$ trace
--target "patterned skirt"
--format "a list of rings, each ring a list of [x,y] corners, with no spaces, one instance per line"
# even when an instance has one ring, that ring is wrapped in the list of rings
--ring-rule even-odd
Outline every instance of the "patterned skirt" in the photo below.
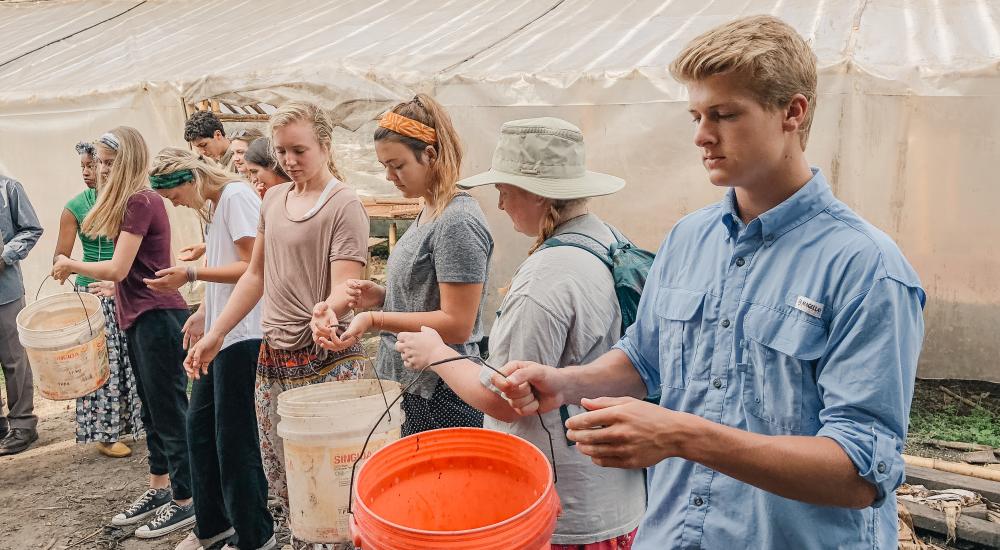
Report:
[[[105,330],[110,373],[110,377],[105,385],[91,394],[77,399],[76,404],[76,417],[77,421],[76,442],[82,444],[96,442],[111,443],[122,440],[126,435],[138,436],[141,432],[142,424],[140,419],[141,405],[137,392],[135,379],[127,351],[126,335],[119,327],[116,316],[114,298],[99,297],[105,319]],[[78,292],[88,292],[85,287],[75,287]]]
[[[269,494],[279,499],[283,513],[287,515],[288,498],[284,462],[283,443],[276,431],[280,418],[277,412],[278,396],[286,390],[323,382],[357,379],[362,377],[366,360],[363,348],[358,344],[340,352],[318,355],[313,346],[291,351],[273,348],[265,340],[261,345],[257,369],[255,397],[262,461],[269,488]]]

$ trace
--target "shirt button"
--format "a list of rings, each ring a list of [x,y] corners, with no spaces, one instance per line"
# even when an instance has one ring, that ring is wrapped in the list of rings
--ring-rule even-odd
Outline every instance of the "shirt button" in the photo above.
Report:
[[[715,380],[714,378],[713,384],[714,388],[719,389],[722,387],[722,382],[720,378],[716,378]]]
[[[694,505],[699,507],[703,505],[704,503],[703,499],[699,496],[696,496],[693,501]]]
[[[877,466],[877,470],[879,474],[884,474],[887,468],[885,463],[883,462],[879,462]]]
[[[730,325],[730,321],[727,319],[723,319],[721,322],[721,326],[724,328],[728,328]]]
[[[745,265],[745,261],[744,258],[740,257],[739,259],[738,257],[735,263],[737,267],[742,267]]]

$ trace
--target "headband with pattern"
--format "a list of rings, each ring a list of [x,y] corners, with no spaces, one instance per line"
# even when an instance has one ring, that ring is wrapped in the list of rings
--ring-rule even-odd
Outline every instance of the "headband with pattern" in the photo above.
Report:
[[[111,149],[115,151],[118,151],[120,147],[120,144],[117,137],[113,134],[109,132],[104,134],[98,139],[98,143],[102,144]]]
[[[379,127],[385,128],[401,135],[415,139],[434,146],[437,142],[435,129],[420,122],[403,116],[391,111],[383,114],[379,120]]]
[[[151,186],[155,190],[159,190],[172,189],[195,179],[193,171],[189,169],[184,169],[176,171],[148,176]]]

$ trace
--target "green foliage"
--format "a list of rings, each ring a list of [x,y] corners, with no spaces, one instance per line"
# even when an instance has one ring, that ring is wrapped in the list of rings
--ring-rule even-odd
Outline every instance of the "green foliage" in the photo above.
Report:
[[[1000,448],[1000,415],[981,408],[973,408],[966,414],[960,414],[958,407],[952,404],[941,409],[933,411],[927,411],[914,409],[911,414],[909,432],[911,437],[917,440],[926,439],[932,439],[988,445],[995,448]]]

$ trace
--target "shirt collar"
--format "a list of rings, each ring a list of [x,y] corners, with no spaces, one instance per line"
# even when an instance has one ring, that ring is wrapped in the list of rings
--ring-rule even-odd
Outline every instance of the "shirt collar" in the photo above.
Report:
[[[781,236],[814,217],[827,207],[834,199],[832,192],[819,168],[811,168],[813,176],[806,184],[790,197],[778,205],[760,215],[758,219],[760,223],[765,246],[769,246]],[[721,204],[722,212],[722,221],[731,235],[735,235],[742,224],[736,210],[735,188],[730,188]]]

